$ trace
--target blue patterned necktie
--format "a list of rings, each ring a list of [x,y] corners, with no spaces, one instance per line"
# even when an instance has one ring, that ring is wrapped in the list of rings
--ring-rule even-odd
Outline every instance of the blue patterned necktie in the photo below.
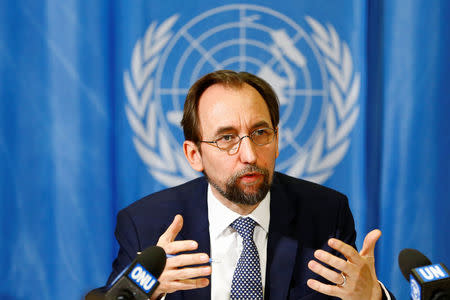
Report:
[[[231,294],[231,299],[263,299],[262,283],[258,250],[257,249],[253,239],[254,231],[256,224],[254,220],[249,217],[244,218],[240,217],[229,226],[236,230],[243,239],[243,249],[235,270],[232,281]]]

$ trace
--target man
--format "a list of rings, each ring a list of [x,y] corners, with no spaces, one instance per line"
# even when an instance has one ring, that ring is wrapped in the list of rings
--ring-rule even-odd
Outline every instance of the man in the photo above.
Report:
[[[119,212],[117,222],[116,235],[120,248],[109,282],[134,259],[137,252],[156,244],[174,256],[168,259],[153,298],[180,299],[325,299],[336,297],[343,299],[386,299],[390,297],[376,278],[374,263],[374,246],[381,234],[378,229],[367,234],[360,254],[355,249],[356,232],[346,196],[335,191],[315,184],[274,172],[276,158],[279,154],[278,143],[279,105],[275,93],[265,81],[249,73],[228,71],[216,71],[203,77],[192,86],[186,98],[182,122],[185,138],[183,146],[184,153],[192,168],[206,175],[182,185],[147,196]],[[213,263],[207,264],[211,256]]]

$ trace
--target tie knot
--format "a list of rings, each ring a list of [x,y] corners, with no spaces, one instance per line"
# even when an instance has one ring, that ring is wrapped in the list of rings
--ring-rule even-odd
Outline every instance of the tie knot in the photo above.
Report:
[[[243,218],[244,217],[240,217],[234,221],[230,226],[234,229],[240,234],[244,241],[251,240],[253,241],[253,235],[256,224],[256,223],[253,219],[249,217]]]

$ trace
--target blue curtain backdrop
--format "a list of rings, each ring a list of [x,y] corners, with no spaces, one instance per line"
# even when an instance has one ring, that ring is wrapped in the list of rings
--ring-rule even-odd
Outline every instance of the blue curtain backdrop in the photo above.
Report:
[[[449,35],[450,2],[417,0],[361,1],[235,1],[226,5],[219,1],[34,1],[0,1],[0,265],[3,275],[0,284],[0,299],[80,299],[85,292],[105,283],[117,250],[113,234],[117,211],[142,196],[197,176],[187,165],[181,150],[182,134],[178,124],[185,90],[201,75],[218,68],[228,68],[253,72],[269,80],[278,92],[281,101],[280,154],[276,169],[289,174],[315,181],[339,190],[348,195],[359,235],[357,245],[361,247],[363,238],[372,228],[380,228],[384,233],[377,247],[376,260],[378,277],[401,299],[407,299],[409,286],[400,273],[397,262],[398,253],[404,248],[418,248],[434,262],[450,263],[450,227],[447,220],[450,210],[450,133],[450,89],[447,81],[450,69]]]

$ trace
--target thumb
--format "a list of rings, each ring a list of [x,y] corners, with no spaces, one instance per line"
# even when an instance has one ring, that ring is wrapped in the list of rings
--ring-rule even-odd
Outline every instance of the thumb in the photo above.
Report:
[[[163,246],[169,243],[174,241],[176,237],[181,230],[183,226],[183,218],[181,215],[177,214],[174,218],[173,222],[171,224],[166,230],[160,237],[157,244],[159,246]]]
[[[363,247],[360,253],[361,256],[365,256],[374,257],[374,252],[375,246],[377,242],[381,235],[381,231],[378,229],[374,229],[376,230],[373,230],[367,234],[364,240]]]

